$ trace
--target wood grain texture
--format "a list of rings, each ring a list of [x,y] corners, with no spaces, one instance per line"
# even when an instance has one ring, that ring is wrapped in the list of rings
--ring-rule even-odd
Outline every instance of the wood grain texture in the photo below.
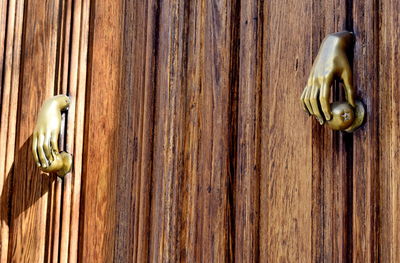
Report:
[[[399,210],[399,100],[398,81],[399,32],[398,4],[392,0],[375,1],[325,0],[282,1],[202,0],[32,1],[0,0],[0,91],[1,99],[0,160],[1,224],[0,262],[377,262],[396,262],[400,261]],[[358,96],[367,105],[367,123],[353,135],[335,133],[304,115],[298,101],[321,42],[327,34],[345,29],[354,31],[357,40],[354,52],[354,81]],[[30,137],[39,107],[46,98],[59,93],[70,94],[72,102],[62,128],[60,147],[74,154],[74,170],[63,179],[41,174],[35,167],[30,155]],[[332,100],[343,100],[342,84],[335,82]]]
[[[262,51],[264,11],[264,1],[240,1],[240,43],[239,60],[240,60],[238,97],[237,138],[237,161],[234,182],[235,185],[233,189],[235,198],[234,201],[235,220],[234,259],[238,262],[259,262],[260,250],[260,236],[259,232],[260,220],[260,181],[261,165],[260,161],[261,145],[261,92],[262,68],[263,62],[262,55]]]
[[[352,151],[353,142],[352,135],[334,132],[325,126],[320,126],[316,121],[312,119],[312,165],[313,169],[312,178],[312,201],[312,261],[345,262],[351,260],[351,244],[350,240],[351,226],[351,205]],[[348,2],[340,0],[334,1],[312,1],[312,8],[312,31],[311,49],[313,62],[316,56],[322,41],[329,33],[345,30],[350,30],[348,23],[350,16],[348,12]],[[331,101],[344,101],[342,84],[335,83],[332,87]],[[312,65],[308,66],[307,75]]]
[[[354,1],[352,9],[353,25],[353,29],[357,40],[354,51],[354,64],[353,69],[354,83],[357,90],[358,97],[362,99],[366,106],[367,116],[367,120],[364,126],[354,134],[353,161],[353,261],[358,262],[374,262],[378,261],[378,237],[379,231],[378,227],[379,223],[378,215],[379,189],[379,122],[380,124],[379,115],[380,108],[379,97],[379,32],[378,24],[379,20],[378,5],[377,1]]]
[[[231,174],[229,162],[230,146],[229,136],[232,131],[230,118],[231,78],[231,14],[233,7],[229,1],[206,1],[198,12],[203,19],[204,34],[200,37],[203,39],[203,48],[200,52],[200,65],[201,101],[199,127],[201,131],[199,154],[199,180],[197,184],[200,194],[199,214],[200,248],[200,260],[207,261],[227,261],[231,257],[232,243],[229,230],[230,224],[229,183]],[[184,166],[183,151],[184,126],[182,122],[185,110],[185,79],[181,79],[179,72],[185,69],[185,42],[183,12],[184,4],[169,3],[165,2],[160,7],[160,45],[159,50],[165,51],[159,54],[157,68],[161,69],[157,77],[157,90],[155,104],[154,150],[153,163],[152,219],[150,261],[171,261],[179,260],[176,239],[179,229],[180,221],[185,220],[185,216],[181,217],[175,215],[186,213],[179,209],[180,197],[180,181],[191,174],[183,174],[181,170]],[[196,249],[192,245],[189,249]],[[188,253],[184,250],[180,253]]]
[[[397,14],[400,9],[399,2],[386,0],[380,2],[381,17],[379,27],[379,93],[379,182],[379,222],[379,257],[382,262],[398,262],[400,259],[400,226],[399,222],[400,200],[399,191],[400,183],[399,179],[400,163],[400,157],[399,153],[400,145],[400,107],[399,102],[400,94],[398,86],[400,73],[397,64],[400,54],[399,45],[400,33],[399,29],[400,21]]]
[[[147,12],[141,12],[143,6],[137,6],[138,14],[146,14],[144,22],[146,30],[141,36],[135,44],[135,52],[139,57],[142,52],[142,43],[141,41],[145,41],[145,55],[143,55],[141,63],[137,63],[136,69],[140,69],[143,75],[138,75],[136,85],[137,89],[142,94],[137,98],[140,98],[140,121],[137,126],[138,134],[137,140],[133,139],[134,147],[137,151],[135,158],[134,175],[138,178],[138,182],[135,186],[136,209],[134,215],[135,221],[135,226],[132,257],[134,261],[145,262],[149,261],[148,255],[150,244],[149,238],[150,226],[151,195],[152,179],[151,175],[153,167],[152,163],[153,153],[154,104],[155,84],[154,80],[155,72],[154,62],[158,55],[158,49],[156,48],[157,40],[156,36],[158,31],[158,6],[156,1],[147,1]],[[125,37],[125,41],[130,39]]]
[[[120,157],[120,152],[122,145],[118,144],[118,135],[119,103],[122,96],[120,78],[122,72],[121,59],[123,24],[123,5],[121,1],[99,2],[91,6],[90,39],[90,46],[88,68],[88,94],[85,118],[85,135],[84,140],[86,145],[83,155],[83,172],[85,176],[82,182],[82,201],[81,228],[79,245],[80,249],[79,255],[79,261],[113,262],[115,252],[114,249],[116,224],[115,220],[116,216],[117,179],[116,166]]]
[[[72,173],[66,175],[63,179],[63,190],[61,223],[60,236],[60,248],[58,253],[58,257],[59,262],[77,262],[78,256],[78,238],[79,222],[80,200],[82,169],[82,165],[84,129],[85,97],[86,91],[87,63],[90,1],[86,0],[71,2],[67,1],[64,8],[65,19],[64,22],[64,39],[70,39],[71,43],[66,42],[63,52],[64,60],[64,72],[62,81],[59,87],[62,87],[61,93],[69,95],[71,99],[65,131],[65,150],[73,154],[74,158],[74,165]],[[72,18],[67,18],[69,14]]]
[[[85,161],[84,201],[81,238],[82,250],[81,259],[95,258],[99,261],[140,259],[144,261],[177,261],[191,258],[206,261],[225,261],[232,258],[231,205],[232,200],[230,186],[233,174],[230,162],[233,130],[231,107],[233,68],[235,63],[231,54],[235,47],[231,38],[238,31],[231,22],[231,10],[237,10],[231,2],[184,2],[165,1],[161,2],[150,2],[146,5],[130,2],[116,6],[100,5],[93,7],[92,47],[96,52],[91,55],[88,107],[87,142]],[[117,163],[117,170],[112,169],[113,165],[101,167],[94,163]],[[104,85],[114,87],[108,89],[106,96],[102,92]],[[195,208],[187,216],[186,205]],[[116,12],[124,13],[124,17],[117,18]],[[194,141],[191,136],[199,136],[199,142]],[[139,48],[147,44],[145,53]],[[194,52],[195,56],[187,56],[188,52]],[[96,134],[100,126],[103,134]],[[90,224],[94,218],[98,220],[96,224]],[[94,208],[102,205],[103,211]],[[196,247],[195,239],[202,245]],[[181,242],[188,245],[179,248]],[[112,251],[112,243],[118,248]],[[196,146],[197,152],[189,151]],[[104,32],[103,27],[111,29]],[[113,157],[119,153],[121,158]],[[188,82],[193,78],[197,82]],[[154,130],[154,142],[151,136]],[[106,113],[109,119],[104,120]],[[103,82],[106,75],[107,83]]]
[[[68,253],[70,239],[72,262],[76,262],[78,229],[79,195],[80,191],[79,176],[73,177],[77,187],[73,188],[73,194],[68,191],[68,184],[59,178],[42,174],[36,169],[31,157],[30,136],[35,124],[37,112],[43,101],[54,94],[63,93],[72,95],[73,101],[77,97],[81,108],[83,103],[86,84],[86,64],[88,21],[89,15],[88,0],[80,12],[78,3],[74,6],[78,20],[83,19],[82,31],[78,23],[74,31],[79,39],[74,38],[72,42],[79,42],[72,49],[76,53],[70,54],[69,33],[72,26],[70,21],[71,11],[71,2],[65,4],[58,1],[49,1],[45,3],[30,1],[10,1],[1,2],[0,23],[2,30],[0,37],[4,50],[1,54],[2,75],[1,90],[2,99],[1,108],[0,156],[1,186],[1,262],[51,262],[66,261],[59,249]],[[84,110],[80,109],[77,114],[78,125],[69,127],[71,139],[66,143],[78,142],[77,158],[76,166],[79,170],[82,147],[82,139],[73,137],[75,130],[83,134],[83,116]],[[73,64],[71,74],[74,74],[75,67],[80,70],[78,81],[76,76],[69,83],[70,69],[70,61],[75,59],[81,62]],[[80,83],[80,97],[76,88],[72,87],[70,92],[68,85]],[[63,233],[70,228],[70,221],[72,230],[71,238]],[[64,144],[64,132],[61,133],[61,149],[65,149]],[[70,113],[75,115],[75,104],[72,104]],[[72,196],[74,204],[66,201]]]
[[[61,2],[59,7],[60,11],[60,16],[57,22],[58,24],[57,53],[56,51],[56,74],[55,79],[54,94],[68,94],[67,87],[68,83],[67,79],[69,70],[69,47],[71,22],[70,24],[71,16],[71,3],[68,1]],[[49,207],[50,211],[49,218],[50,223],[49,232],[53,234],[49,238],[50,247],[47,251],[47,262],[58,262],[60,251],[61,225],[68,216],[61,215],[61,211],[65,212],[65,205],[69,206],[68,200],[63,200],[63,195],[68,189],[65,185],[66,180],[62,180],[61,178],[56,178],[51,191],[53,196],[49,203]],[[59,148],[65,150],[65,114],[61,117],[63,118],[61,130],[59,138]]]
[[[22,36],[24,5],[24,1],[9,1],[7,6],[9,15],[5,21],[3,17],[2,22],[7,21],[7,35],[5,39],[3,61],[0,62],[3,66],[1,88],[2,101],[1,106],[0,150],[1,202],[1,255],[0,259],[2,263],[7,262],[8,258],[10,226],[10,201],[10,192],[12,188],[12,182],[15,153],[15,147],[16,131],[17,127],[16,123],[18,99],[19,83],[19,76],[21,68],[21,56]],[[7,5],[1,5],[5,8]],[[2,12],[3,16],[6,13]]]
[[[263,45],[266,49],[264,56],[262,100],[262,131],[263,137],[261,149],[260,234],[260,261],[307,262],[312,261],[312,173],[313,169],[312,156],[312,130],[311,123],[302,111],[298,110],[298,97],[302,89],[301,83],[306,83],[309,67],[312,63],[312,59],[309,40],[313,38],[311,30],[303,30],[303,24],[312,24],[312,1],[288,1],[283,5],[277,1],[266,1],[265,12],[265,32],[280,32],[272,37],[265,33]],[[287,13],[291,14],[292,19],[287,19]]]
[[[30,143],[30,139],[35,123],[38,109],[44,99],[54,94],[58,31],[59,7],[58,2],[28,2],[25,6],[25,11],[22,43],[21,70],[21,89],[18,95],[20,99],[18,111],[15,158],[12,191],[9,255],[12,262],[42,262],[50,260],[52,243],[54,231],[53,226],[54,207],[48,205],[56,197],[54,189],[55,177],[41,174],[36,167],[32,158]]]
[[[348,1],[310,1],[300,3],[288,1],[283,5],[275,2],[197,1],[156,1],[145,4],[129,2],[119,5],[123,18],[115,16],[115,10],[106,6],[94,8],[93,49],[109,50],[117,57],[121,54],[122,60],[111,59],[119,73],[113,73],[111,78],[116,90],[107,93],[108,99],[119,103],[106,109],[116,115],[117,123],[110,121],[105,123],[107,134],[115,134],[114,149],[90,146],[86,154],[95,149],[106,155],[110,152],[123,154],[116,162],[115,177],[106,177],[107,189],[111,189],[111,196],[108,200],[96,199],[95,204],[107,206],[103,214],[84,208],[82,213],[105,222],[102,226],[83,224],[84,230],[102,229],[101,239],[109,237],[105,243],[109,248],[114,241],[115,249],[99,259],[158,261],[228,261],[234,259],[252,261],[264,260],[309,261],[350,261],[353,256],[352,242],[360,242],[353,235],[353,222],[366,219],[353,218],[353,182],[353,137],[332,132],[310,120],[306,123],[298,109],[297,100],[310,69],[322,39],[328,33],[353,27],[353,5]],[[100,78],[111,68],[109,63],[98,64],[97,56],[103,58],[105,54],[94,52],[91,73]],[[96,185],[86,183],[84,202],[93,204],[93,189],[105,190]],[[111,24],[96,24],[97,8],[102,8],[100,14],[111,18]],[[96,95],[94,101],[91,94],[89,100],[92,113],[103,101],[103,97]],[[89,251],[97,251],[97,239],[83,247]],[[298,18],[313,25],[311,30],[301,27]],[[340,85],[336,85],[334,100],[341,99]],[[90,82],[90,94],[98,92],[96,85]],[[82,238],[84,244],[89,235],[83,231]],[[111,28],[108,32],[96,32],[104,27]],[[115,210],[115,218],[104,218]],[[101,127],[91,121],[88,126]],[[146,43],[146,51],[140,49]],[[111,32],[115,38],[106,36]],[[292,18],[286,19],[289,12]],[[112,38],[114,45],[109,47]]]
[[[1,0],[0,3],[0,50],[4,52],[0,52],[0,83],[2,83],[3,75],[5,49],[6,47],[6,40],[5,42],[7,23],[7,22],[8,0]],[[3,85],[0,85],[0,99],[2,93]],[[2,109],[1,105],[1,101],[0,104],[0,109]]]
[[[136,262],[148,262],[150,216],[150,196],[152,159],[153,145],[153,120],[154,90],[155,84],[153,80],[154,76],[154,62],[157,50],[155,45],[157,9],[154,1],[144,2],[131,1],[126,3],[124,13],[122,62],[123,68],[121,79],[121,93],[125,95],[120,99],[119,129],[117,143],[120,147],[121,157],[118,161],[117,180],[116,215],[115,250],[114,261],[119,262],[127,261]]]

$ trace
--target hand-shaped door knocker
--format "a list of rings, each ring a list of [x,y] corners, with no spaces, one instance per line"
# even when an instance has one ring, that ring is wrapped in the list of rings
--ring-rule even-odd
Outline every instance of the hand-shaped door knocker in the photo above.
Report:
[[[318,54],[315,60],[309,76],[307,85],[304,90],[300,99],[304,109],[308,113],[315,116],[322,126],[326,120],[329,127],[335,130],[339,130],[348,132],[352,132],[362,125],[364,119],[365,111],[363,104],[360,101],[354,100],[354,92],[351,68],[346,52],[350,52],[354,44],[354,35],[346,31],[330,34],[324,39]],[[343,80],[347,102],[339,102],[329,103],[330,91],[335,77]]]
[[[58,95],[46,100],[39,112],[37,121],[33,136],[32,151],[35,162],[40,169],[45,172],[55,172],[60,176],[64,176],[71,170],[72,162],[72,155],[66,152],[59,152],[58,145],[58,140],[61,124],[61,112],[67,109],[70,103],[70,99],[64,95]]]

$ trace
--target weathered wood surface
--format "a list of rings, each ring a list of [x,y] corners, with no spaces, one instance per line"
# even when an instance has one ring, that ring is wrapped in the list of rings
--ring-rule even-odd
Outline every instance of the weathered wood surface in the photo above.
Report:
[[[0,132],[1,262],[323,262],[399,262],[399,230],[399,104],[398,78],[399,34],[398,5],[394,0],[371,1],[326,0],[248,1],[236,0],[62,1],[0,0],[0,34],[1,128]],[[354,51],[354,80],[358,95],[368,107],[367,124],[353,135],[335,133],[305,116],[298,101],[321,42],[326,34],[345,29],[354,31],[357,39]],[[74,171],[63,180],[43,175],[35,168],[30,152],[30,138],[39,108],[46,97],[65,92],[73,99],[59,140],[63,148],[74,154]],[[335,100],[343,97],[338,84],[332,95]]]
[[[367,122],[358,132],[354,134],[353,157],[353,225],[352,233],[353,261],[358,262],[362,261],[367,262],[377,262],[380,257],[378,253],[379,239],[379,227],[378,210],[380,178],[384,178],[384,174],[379,175],[379,125],[384,124],[386,119],[379,120],[380,107],[379,88],[379,24],[378,1],[370,1],[353,1],[352,11],[353,23],[353,29],[357,39],[354,51],[354,69],[353,73],[355,86],[357,90],[357,95],[362,99],[366,106],[367,112]]]
[[[7,8],[13,15],[5,17],[7,13],[4,9],[0,12],[2,16],[1,21],[6,24],[2,25],[3,29],[7,27],[7,37],[3,38],[2,47],[4,48],[4,52],[2,56],[1,67],[3,69],[0,74],[1,76],[1,93],[2,97],[1,101],[0,156],[0,167],[1,185],[0,189],[1,195],[1,253],[0,259],[2,263],[7,262],[9,245],[10,231],[10,196],[14,159],[16,132],[17,127],[16,122],[18,97],[19,83],[22,30],[23,8],[23,0],[17,3],[9,0],[7,4],[2,1],[2,8]]]
[[[76,262],[78,247],[79,202],[82,147],[83,147],[83,124],[86,82],[86,56],[88,45],[88,37],[89,1],[75,1],[72,12],[71,2],[49,1],[9,1],[1,1],[0,8],[1,85],[0,177],[1,207],[1,262]],[[69,132],[66,139],[62,132],[60,142],[63,149],[67,149],[76,155],[74,171],[65,180],[39,173],[32,159],[30,138],[35,124],[38,110],[44,100],[57,93],[71,94],[72,98],[69,114],[70,125],[63,127]],[[72,27],[71,16],[75,19]],[[63,141],[68,141],[65,148]],[[70,37],[71,31],[74,36]]]
[[[52,253],[52,239],[58,235],[58,229],[54,228],[57,212],[54,206],[49,205],[56,201],[55,188],[56,180],[55,176],[47,176],[40,173],[31,157],[31,142],[30,138],[35,124],[38,108],[44,99],[54,94],[54,84],[56,69],[58,21],[58,13],[60,7],[58,2],[37,2],[27,1],[24,5],[24,16],[20,23],[24,20],[22,37],[22,43],[20,68],[19,99],[17,109],[18,113],[17,122],[14,169],[12,177],[12,190],[10,223],[9,260],[16,262],[42,262],[49,261]]]
[[[299,102],[298,96],[301,92],[308,76],[308,69],[312,63],[311,46],[312,30],[304,30],[303,24],[312,24],[312,1],[289,1],[284,6],[277,1],[271,2],[266,1],[265,13],[264,42],[265,53],[263,57],[264,69],[262,92],[262,132],[261,151],[260,218],[260,261],[273,261],[280,260],[288,262],[312,261],[312,174],[313,170],[312,139],[313,130],[312,123],[303,112],[297,109]],[[269,36],[268,32],[281,32],[273,37]],[[291,12],[291,19],[287,19],[287,12]],[[300,24],[298,19],[303,19]]]
[[[376,90],[379,100],[378,105],[375,106],[376,116],[379,120],[379,125],[377,133],[378,147],[379,151],[377,156],[378,160],[371,161],[379,164],[373,188],[378,190],[378,201],[375,205],[378,209],[378,227],[380,235],[375,241],[377,246],[379,258],[382,262],[400,262],[400,102],[400,90],[398,86],[400,75],[398,64],[400,57],[400,30],[399,32],[400,19],[398,13],[400,9],[400,5],[398,1],[385,0],[380,2],[380,8],[381,12],[379,20],[379,30],[373,37],[379,37],[379,64],[377,64],[379,77],[378,90]]]
[[[351,258],[350,234],[351,230],[351,215],[350,208],[352,191],[351,187],[352,169],[352,135],[333,132],[325,127],[321,127],[317,122],[313,121],[312,128],[312,175],[312,201],[312,262],[328,261],[337,262],[348,262]],[[351,17],[348,12],[349,8],[348,1],[340,0],[333,1],[312,1],[312,23],[311,48],[311,61],[314,60],[323,39],[327,34],[344,30],[351,30]],[[343,100],[343,89],[337,82],[332,88],[332,101]],[[305,68],[307,73],[311,70],[311,63]]]

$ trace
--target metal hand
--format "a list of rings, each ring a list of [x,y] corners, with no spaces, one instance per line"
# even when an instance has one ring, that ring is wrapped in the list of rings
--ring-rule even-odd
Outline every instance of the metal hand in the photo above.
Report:
[[[329,101],[331,87],[335,78],[339,78],[343,80],[345,88],[346,99],[351,106],[355,107],[354,94],[351,69],[346,52],[353,46],[354,40],[353,34],[346,31],[331,34],[326,37],[323,42],[314,63],[306,86],[301,96],[301,103],[305,111],[310,114],[315,116],[319,121],[321,125],[327,120],[329,121],[332,117],[332,114]],[[322,115],[320,109],[322,110],[325,120]]]
[[[33,137],[32,150],[33,156],[38,167],[47,172],[59,171],[63,166],[63,164],[70,155],[66,153],[59,153],[58,144],[58,140],[61,124],[61,111],[66,110],[70,103],[70,99],[64,95],[58,95],[45,101],[39,112],[36,126],[34,130]]]

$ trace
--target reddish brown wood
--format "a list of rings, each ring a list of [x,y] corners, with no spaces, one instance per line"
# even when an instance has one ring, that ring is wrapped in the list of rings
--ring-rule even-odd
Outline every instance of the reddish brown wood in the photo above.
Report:
[[[312,165],[313,169],[312,178],[312,198],[313,202],[312,215],[312,252],[312,260],[317,262],[322,261],[345,262],[351,260],[351,246],[349,232],[351,233],[351,191],[352,165],[351,161],[352,157],[352,135],[343,133],[333,132],[327,127],[321,126],[313,119],[312,130]],[[338,0],[333,1],[313,1],[312,18],[314,22],[312,28],[312,60],[314,60],[322,41],[324,37],[330,33],[345,30],[351,30],[347,24],[350,15],[347,13],[348,5],[348,1]],[[336,83],[333,88],[331,101],[339,101],[344,99],[342,87]],[[309,65],[306,72],[309,72],[311,65]]]
[[[379,22],[378,6],[376,1],[354,1],[352,9],[353,21],[353,28],[357,40],[354,52],[354,83],[357,90],[358,97],[362,99],[366,106],[367,112],[367,122],[358,132],[354,134],[353,169],[353,261],[375,262],[378,261],[378,247],[379,221],[378,217],[379,187],[379,115],[380,110],[379,95],[379,54],[379,35],[378,20]]]
[[[399,160],[400,138],[399,130],[400,126],[400,107],[399,103],[400,93],[398,86],[400,74],[397,62],[400,58],[399,41],[400,36],[399,27],[400,23],[399,16],[395,14],[400,10],[400,6],[398,2],[385,0],[380,3],[381,13],[379,29],[379,87],[379,160],[379,178],[379,184],[373,186],[375,188],[379,187],[379,225],[379,257],[382,262],[398,262],[400,259],[400,227],[399,220],[400,202],[399,189],[400,183],[399,178],[400,164]]]
[[[201,135],[198,153],[199,157],[198,171],[199,181],[195,184],[199,189],[199,236],[201,245],[198,253],[201,260],[208,261],[224,261],[230,258],[231,243],[228,232],[230,213],[228,189],[230,170],[229,164],[230,102],[230,49],[230,37],[231,31],[229,14],[232,8],[228,2],[221,1],[216,5],[206,1],[199,14],[204,18],[203,24],[204,34],[200,37],[204,40],[200,56],[199,80],[201,84],[199,131]],[[178,245],[174,241],[177,234],[180,221],[185,220],[185,216],[181,219],[176,217],[177,213],[184,215],[184,211],[179,211],[179,181],[187,176],[194,176],[194,174],[182,174],[183,128],[182,117],[184,106],[185,82],[180,79],[178,72],[184,70],[184,61],[182,55],[184,48],[181,31],[185,28],[179,11],[179,7],[171,3],[165,3],[160,10],[160,50],[169,51],[160,53],[157,66],[160,70],[157,79],[158,90],[156,99],[153,177],[152,228],[150,256],[150,260],[177,260],[179,255],[175,249]],[[192,244],[188,249],[189,254],[195,248]]]
[[[43,262],[49,260],[52,249],[52,240],[57,232],[51,219],[54,211],[48,204],[55,198],[54,190],[55,177],[40,174],[34,163],[31,153],[30,138],[36,119],[37,111],[44,99],[52,95],[54,91],[56,68],[56,62],[58,31],[59,7],[58,3],[50,2],[27,2],[24,8],[24,21],[21,56],[20,84],[17,126],[16,137],[14,170],[13,177],[10,225],[9,260],[17,262]],[[22,23],[22,19],[18,22]]]
[[[264,17],[263,1],[241,1],[240,6],[240,59],[238,101],[238,110],[237,144],[237,161],[234,181],[236,186],[232,189],[235,199],[234,207],[235,213],[235,224],[234,257],[237,262],[259,262],[260,250],[259,246],[260,206],[260,177],[261,165],[260,161],[261,143],[261,87],[261,78],[263,61],[262,56],[263,25]]]
[[[2,16],[2,22],[7,21],[7,32],[3,60],[1,62],[3,69],[2,73],[1,93],[2,97],[1,104],[0,154],[1,202],[1,251],[0,262],[8,262],[9,239],[10,229],[10,192],[12,188],[12,177],[14,164],[15,142],[17,128],[16,123],[18,99],[21,51],[22,33],[23,10],[24,5],[23,1],[16,2],[14,1],[9,1],[7,7],[10,14],[5,21]]]
[[[115,227],[115,217],[116,213],[115,206],[117,190],[116,185],[116,163],[118,163],[120,145],[116,144],[118,131],[119,105],[119,100],[122,95],[120,90],[122,32],[122,4],[119,0],[112,2],[99,2],[92,6],[90,46],[88,71],[89,76],[88,81],[88,93],[85,118],[86,124],[84,141],[86,145],[83,156],[83,171],[85,175],[82,187],[83,198],[81,219],[80,246],[80,261],[92,260],[98,262],[112,262],[114,257]]]
[[[229,164],[232,131],[231,94],[233,58],[230,54],[234,47],[230,38],[236,30],[225,10],[236,10],[227,2],[215,7],[210,1],[202,6],[182,3],[164,2],[158,6],[148,3],[148,20],[142,19],[142,12],[135,11],[146,7],[139,5],[124,5],[126,15],[123,26],[113,11],[121,9],[106,5],[97,5],[93,11],[93,50],[98,50],[91,56],[90,94],[88,107],[87,154],[96,151],[95,155],[85,155],[85,171],[82,237],[82,259],[95,256],[97,260],[124,259],[136,256],[145,260],[176,260],[187,257],[201,258],[205,260],[227,260],[232,257],[232,242],[230,228],[231,209],[229,191],[231,168]],[[185,111],[192,108],[186,101],[187,77],[179,72],[186,72],[188,50],[185,44],[188,38],[194,39],[198,34],[194,23],[189,22],[189,14],[193,14],[193,21],[200,19],[202,28],[206,29],[192,46],[203,66],[198,69],[198,84],[202,91],[195,99],[199,106],[199,124],[193,132],[201,134],[199,145],[199,159],[184,161],[185,142],[191,142],[191,132],[185,130]],[[178,251],[178,242],[187,242],[184,230],[180,233],[180,226],[186,224],[185,212],[179,204],[198,205],[196,218],[201,222],[198,226],[198,237],[204,245],[198,248],[192,243]],[[139,47],[143,46],[144,36],[138,28],[131,29],[133,21],[139,24],[147,22],[147,39],[160,38],[155,44],[156,54],[149,48],[146,55],[142,57]],[[149,228],[144,237],[132,237],[133,226],[138,227],[138,231],[147,231],[146,223],[134,225],[136,218],[140,222],[147,218],[147,210],[151,215]],[[145,93],[140,84],[143,67],[132,65],[133,58],[145,66]],[[199,201],[188,198],[191,193],[185,194],[186,188],[199,189]],[[190,167],[198,164],[198,179],[194,173],[184,173],[184,167]],[[96,162],[117,164],[117,169],[99,168]],[[99,84],[114,87],[105,94],[101,94]],[[123,49],[117,44],[122,28],[124,32]],[[135,247],[135,243],[123,243],[127,240],[144,240],[144,244]],[[151,149],[151,138],[143,140],[154,129],[154,145]],[[112,38],[104,31],[96,31],[103,27],[111,28]],[[145,247],[147,237],[149,241],[149,254],[139,249]],[[154,125],[140,115],[151,117],[154,110]],[[152,100],[151,82],[155,80],[156,89]],[[104,206],[103,214],[93,208],[99,205]],[[124,82],[127,86],[119,86],[120,73]],[[98,224],[89,224],[91,218],[97,218]],[[109,250],[113,242],[118,249],[114,251]],[[223,27],[216,26],[220,20],[224,21]],[[136,210],[136,203],[145,210]],[[98,180],[105,182],[104,186],[99,186]],[[114,118],[104,119],[106,113]],[[98,127],[102,127],[102,134],[98,134]],[[135,177],[129,178],[133,168]],[[117,60],[122,51],[123,60]],[[147,171],[151,171],[151,184]],[[152,72],[154,68],[158,69],[155,76]],[[125,213],[127,206],[132,213]],[[107,84],[103,80],[107,72]],[[138,86],[132,90],[129,84]],[[130,44],[137,48],[133,52]],[[121,158],[115,158],[116,154],[121,154]],[[100,198],[107,191],[107,197]],[[135,164],[135,158],[141,163]],[[122,222],[134,222],[127,225]],[[194,12],[193,7],[200,8]],[[121,67],[125,72],[119,73]],[[184,183],[195,183],[190,186]],[[95,234],[96,238],[88,238]],[[144,145],[147,140],[150,145]],[[115,217],[108,216],[115,213]]]
[[[7,20],[8,0],[1,0],[0,3],[0,50],[4,51],[6,47],[6,43],[5,38],[6,36]],[[3,78],[4,58],[5,52],[0,52],[0,83],[2,83]],[[0,97],[3,89],[3,85],[0,85]]]
[[[77,262],[78,252],[78,235],[80,195],[81,187],[82,159],[84,128],[85,93],[86,89],[86,77],[87,73],[86,69],[87,63],[89,20],[89,0],[83,0],[81,1],[75,1],[73,5],[71,1],[64,2],[61,24],[60,50],[59,92],[70,96],[71,102],[68,113],[68,117],[63,138],[66,143],[64,149],[73,154],[74,158],[74,165],[73,172],[67,175],[63,178],[61,219],[60,232],[60,246],[57,255],[59,262]]]
[[[261,133],[263,137],[261,150],[260,233],[260,261],[274,261],[278,260],[291,262],[302,261],[312,261],[312,173],[313,169],[312,156],[312,124],[301,110],[298,110],[299,104],[299,95],[307,78],[309,66],[312,62],[310,41],[312,37],[312,30],[306,30],[304,26],[312,24],[312,1],[289,1],[284,5],[277,2],[266,1],[264,32],[279,32],[272,37],[264,33],[263,45],[266,49],[264,55],[262,101],[262,128]],[[287,20],[289,12],[291,16]]]
[[[0,0],[0,47],[1,119],[0,141],[1,247],[0,262],[260,262],[321,262],[399,262],[398,190],[399,106],[398,73],[399,36],[398,5],[394,0],[273,1],[209,0],[89,1],[30,1]],[[358,96],[366,104],[368,115],[366,125],[352,135],[333,132],[304,115],[298,100],[322,40],[328,33],[345,29],[354,30],[357,41],[354,52],[354,78]],[[30,138],[40,105],[47,97],[60,93],[70,94],[72,101],[61,134],[60,147],[74,154],[74,170],[63,179],[40,174],[31,159]],[[338,82],[333,93],[333,100],[344,99]]]

